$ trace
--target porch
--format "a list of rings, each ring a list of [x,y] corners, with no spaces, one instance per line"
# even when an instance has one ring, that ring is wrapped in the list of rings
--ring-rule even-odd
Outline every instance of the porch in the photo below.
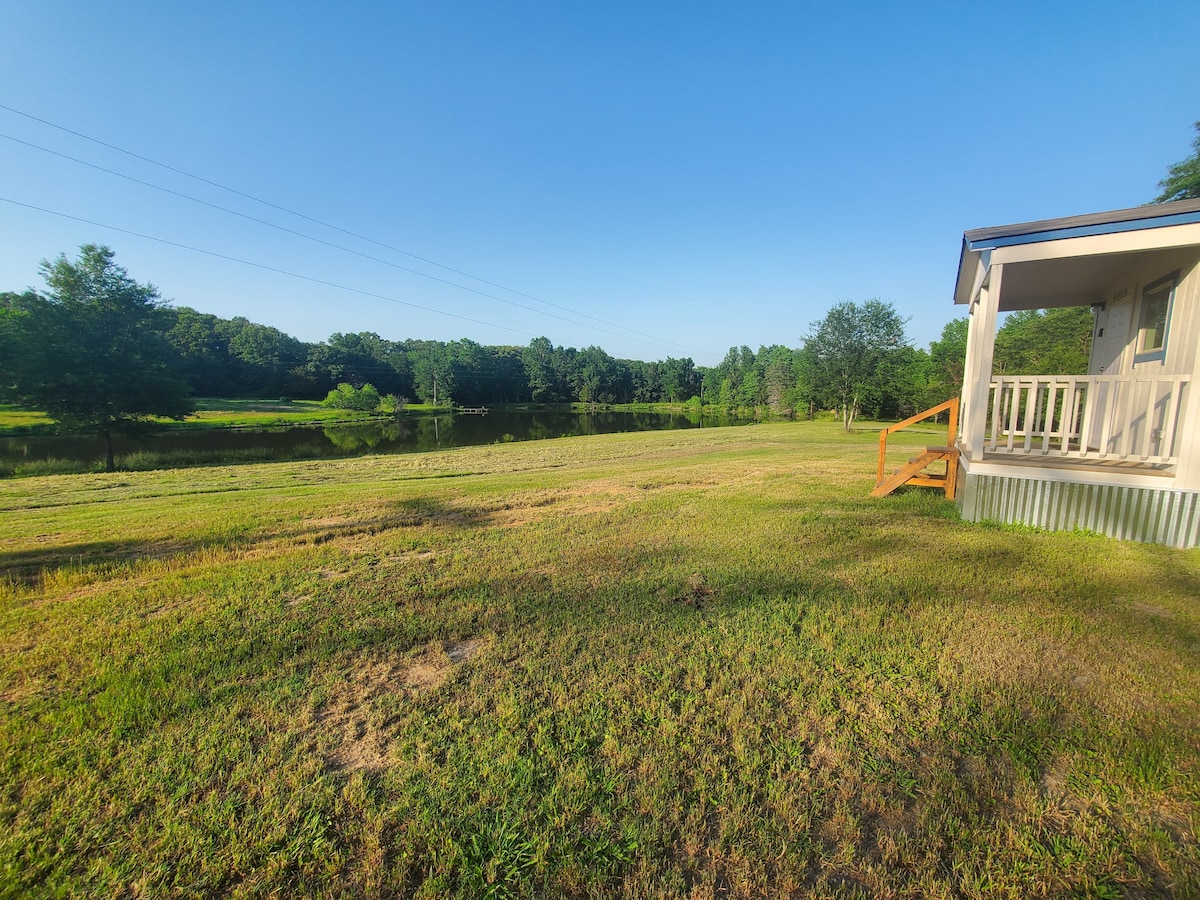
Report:
[[[1051,528],[1085,528],[1123,538],[1183,546],[1200,546],[1200,389],[1195,383],[1200,375],[1200,201],[1188,201],[964,232],[954,302],[966,307],[969,318],[959,434],[953,443],[959,454],[958,503],[965,517]],[[997,326],[1006,311],[1090,307],[1093,325],[1088,374],[1010,374],[994,366]]]
[[[1125,375],[1028,375],[994,376],[990,379],[983,431],[982,460],[1015,462],[1065,468],[1172,474],[1179,461],[1181,427],[1190,380],[1187,376],[1132,373]]]

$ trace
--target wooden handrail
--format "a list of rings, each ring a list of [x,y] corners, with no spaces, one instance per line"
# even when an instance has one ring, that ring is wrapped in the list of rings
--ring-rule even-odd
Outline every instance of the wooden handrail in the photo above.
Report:
[[[947,447],[953,447],[956,439],[960,399],[956,397],[883,429],[880,435],[880,444],[877,469],[877,483],[882,482],[885,475],[885,467],[886,447],[888,435],[908,427],[949,409],[949,415]]]

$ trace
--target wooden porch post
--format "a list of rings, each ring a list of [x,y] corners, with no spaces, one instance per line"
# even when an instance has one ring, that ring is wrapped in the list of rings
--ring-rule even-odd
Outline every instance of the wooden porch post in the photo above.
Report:
[[[981,287],[971,305],[961,411],[962,440],[971,460],[982,460],[988,403],[1003,267],[994,263],[990,268],[986,284]]]

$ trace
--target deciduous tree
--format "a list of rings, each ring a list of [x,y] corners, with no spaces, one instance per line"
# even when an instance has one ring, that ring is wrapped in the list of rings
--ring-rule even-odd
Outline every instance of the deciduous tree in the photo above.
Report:
[[[995,346],[994,371],[999,374],[1087,374],[1094,320],[1089,307],[1069,307],[1053,309],[1017,311],[1008,316],[996,334]]]
[[[814,324],[804,343],[803,352],[807,358],[806,375],[816,396],[838,409],[845,430],[850,431],[864,402],[870,399],[876,402],[888,392],[888,381],[898,366],[897,354],[907,345],[903,321],[891,303],[873,299],[859,305],[852,301],[843,301],[833,306],[823,319]]]
[[[112,249],[92,244],[81,246],[79,258],[73,263],[64,256],[41,264],[48,291],[21,295],[10,306],[11,343],[17,344],[21,365],[0,387],[6,398],[44,412],[61,425],[102,435],[106,441],[106,469],[114,470],[113,435],[139,433],[149,428],[151,417],[183,418],[194,410],[184,381],[177,374],[174,354],[163,333],[169,325],[158,290],[153,285],[136,283],[115,261]]]
[[[1157,185],[1163,190],[1152,202],[1159,203],[1179,200],[1200,198],[1200,120],[1194,124],[1196,135],[1193,141],[1193,153],[1187,158],[1169,167],[1167,176]]]

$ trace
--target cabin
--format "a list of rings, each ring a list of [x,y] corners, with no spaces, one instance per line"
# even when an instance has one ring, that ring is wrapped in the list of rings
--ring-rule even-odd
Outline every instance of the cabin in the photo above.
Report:
[[[1085,529],[1119,538],[1183,547],[1200,547],[1200,199],[965,231],[953,300],[969,312],[967,355],[956,426],[940,458],[948,459],[947,488],[967,520],[1025,524],[1050,529]],[[1057,373],[1010,375],[993,372],[993,351],[1000,315],[1007,311],[1085,306],[1093,313],[1093,336],[1088,375]]]

